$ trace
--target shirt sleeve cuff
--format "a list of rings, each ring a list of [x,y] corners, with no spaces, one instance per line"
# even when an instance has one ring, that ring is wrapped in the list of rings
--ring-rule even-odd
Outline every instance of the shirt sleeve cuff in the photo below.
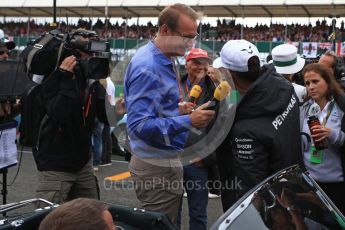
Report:
[[[186,131],[190,130],[192,126],[191,127],[191,123],[190,116],[188,115],[180,115],[182,116],[173,117],[173,119],[179,127],[178,129],[183,132]]]
[[[345,133],[340,130],[336,130],[332,129],[331,134],[329,137],[330,143],[337,146],[341,146],[344,142],[345,138]]]

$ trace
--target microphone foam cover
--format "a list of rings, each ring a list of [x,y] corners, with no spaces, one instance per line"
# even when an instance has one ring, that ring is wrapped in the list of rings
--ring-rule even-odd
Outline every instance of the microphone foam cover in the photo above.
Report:
[[[214,98],[219,101],[222,101],[225,97],[229,95],[231,91],[231,87],[227,81],[222,81],[216,88],[214,92]]]
[[[189,97],[190,95],[190,97],[199,98],[200,95],[202,90],[200,86],[198,85],[194,85],[191,90],[190,93]]]

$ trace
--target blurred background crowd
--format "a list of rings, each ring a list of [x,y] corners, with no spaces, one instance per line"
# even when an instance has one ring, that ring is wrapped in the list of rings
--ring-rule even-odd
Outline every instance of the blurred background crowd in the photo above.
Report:
[[[316,25],[291,24],[287,25],[279,23],[271,23],[271,25],[266,25],[257,23],[254,27],[246,26],[242,28],[240,23],[236,23],[236,20],[217,19],[217,26],[213,26],[209,23],[202,23],[197,31],[202,31],[201,36],[201,40],[207,40],[226,41],[234,39],[241,39],[241,32],[243,32],[243,39],[254,42],[259,41],[266,41],[279,42],[283,41],[300,42],[325,42],[330,40],[329,37],[333,32],[331,23],[327,23],[326,19],[316,21]],[[79,19],[77,23],[67,23],[63,21],[59,23],[59,29],[63,32],[79,28],[83,28],[95,30],[101,38],[130,39],[152,39],[155,35],[158,27],[149,21],[146,25],[142,25],[136,24],[130,25],[124,21],[121,23],[117,22],[113,23],[99,19],[94,23],[90,20]],[[39,23],[32,19],[29,24],[25,21],[21,22],[10,21],[0,22],[0,27],[10,36],[19,36],[23,37],[30,36],[38,36],[51,29],[49,22]],[[336,41],[345,41],[344,21],[342,21],[340,27],[336,28]],[[287,36],[285,40],[285,33]]]

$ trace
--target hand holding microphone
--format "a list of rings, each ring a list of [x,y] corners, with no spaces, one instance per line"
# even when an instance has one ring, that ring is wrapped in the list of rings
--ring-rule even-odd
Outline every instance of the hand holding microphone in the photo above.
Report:
[[[182,114],[189,114],[195,109],[196,103],[198,99],[199,98],[202,91],[202,88],[198,85],[194,85],[191,90],[189,96],[189,101],[187,102],[183,102],[179,103],[179,113]]]
[[[231,92],[231,88],[227,81],[222,81],[217,87],[215,90],[214,94],[214,98],[210,101],[200,106],[194,111],[190,115],[192,126],[196,128],[202,128],[207,126],[213,118],[215,114],[215,112],[213,111],[220,101],[224,100],[230,93]]]
[[[216,111],[204,109],[207,108],[210,104],[211,103],[210,101],[200,106],[190,114],[191,123],[193,127],[198,128],[202,128],[207,126],[213,118],[215,114],[215,112]]]

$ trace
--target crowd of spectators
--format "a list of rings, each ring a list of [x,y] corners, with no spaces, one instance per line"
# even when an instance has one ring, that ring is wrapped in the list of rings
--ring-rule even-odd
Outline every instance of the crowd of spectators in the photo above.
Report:
[[[310,25],[292,24],[287,26],[284,24],[276,24],[266,25],[258,24],[254,27],[243,27],[243,39],[254,42],[257,41],[283,41],[285,40],[295,42],[324,42],[329,41],[329,37],[332,32],[332,26],[327,24],[326,19],[321,22],[318,20],[315,26]],[[235,24],[234,20],[227,21],[225,20],[222,21],[218,20],[217,27],[212,27],[208,25],[202,25],[202,30],[207,32],[203,35],[204,39],[214,39],[222,41],[237,39],[241,39],[241,24]],[[337,32],[337,40],[341,41],[345,39],[343,39],[344,26],[344,22],[342,22],[340,28],[336,28]],[[287,36],[285,39],[285,31],[287,31]]]
[[[292,24],[288,25],[277,23],[269,25],[257,24],[255,27],[243,26],[243,39],[254,42],[259,41],[286,41],[299,42],[324,42],[328,41],[332,32],[332,25],[324,20],[320,21],[318,20],[315,26],[310,25]],[[123,38],[134,39],[150,39],[154,37],[157,31],[157,26],[149,22],[145,25],[126,25],[125,21],[121,23],[115,23],[105,22],[99,19],[93,24],[91,20],[84,20],[80,19],[77,23],[68,25],[64,22],[59,23],[59,29],[64,32],[82,27],[83,28],[95,30],[101,37],[106,38],[125,39]],[[241,38],[241,24],[236,24],[235,20],[224,20],[217,20],[217,26],[212,26],[208,23],[201,24],[201,39],[206,40],[224,41]],[[28,36],[37,36],[51,29],[50,23],[37,23],[32,19],[29,24],[26,22],[13,22],[15,21],[0,22],[0,27],[10,36]],[[344,20],[339,27],[336,28],[336,40],[341,41],[345,40]],[[287,31],[287,37],[285,37],[285,31]]]

